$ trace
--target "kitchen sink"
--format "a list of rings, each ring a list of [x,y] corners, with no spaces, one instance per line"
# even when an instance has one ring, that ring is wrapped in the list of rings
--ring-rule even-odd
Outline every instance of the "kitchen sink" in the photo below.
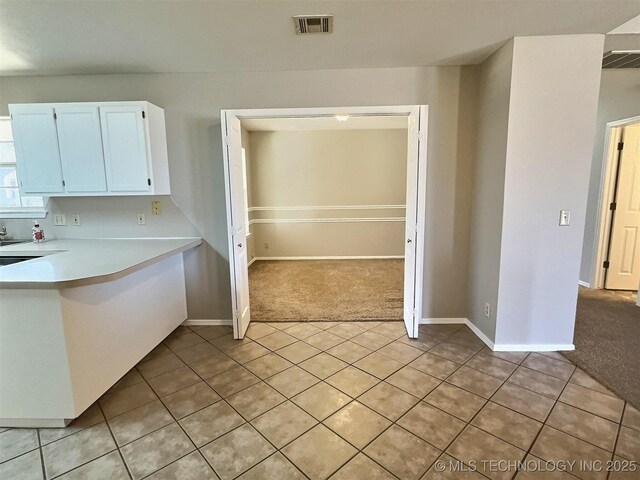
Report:
[[[35,258],[39,258],[41,256],[32,256],[16,255],[14,256],[0,256],[0,266],[4,266],[30,260]],[[7,239],[5,240],[0,240],[0,247],[10,245],[28,242],[28,240],[20,239]]]
[[[29,241],[30,240],[20,239],[7,239],[5,240],[0,240],[0,246],[5,246],[14,244],[25,243]]]
[[[34,259],[39,258],[41,257],[39,256],[1,256],[0,259],[0,267]]]

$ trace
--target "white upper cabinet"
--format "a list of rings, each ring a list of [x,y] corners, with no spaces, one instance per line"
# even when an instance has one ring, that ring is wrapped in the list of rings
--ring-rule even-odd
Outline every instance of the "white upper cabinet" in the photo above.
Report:
[[[29,194],[55,193],[64,192],[63,179],[54,112],[54,108],[50,105],[25,105],[12,113],[12,127],[16,151],[20,193]]]
[[[147,148],[144,121],[146,114],[141,106],[113,106],[113,107],[100,107],[100,116],[102,124],[104,156],[108,182],[110,191],[118,192],[145,191],[150,190],[150,180],[149,167],[147,163]]]
[[[92,102],[86,103],[52,104],[25,104],[9,105],[16,146],[16,157],[21,193],[35,193],[53,196],[161,195],[170,193],[164,112],[161,108],[147,102]]]
[[[65,186],[65,191],[70,193],[93,192],[107,192],[99,110],[98,107],[72,106],[55,107],[60,153]]]

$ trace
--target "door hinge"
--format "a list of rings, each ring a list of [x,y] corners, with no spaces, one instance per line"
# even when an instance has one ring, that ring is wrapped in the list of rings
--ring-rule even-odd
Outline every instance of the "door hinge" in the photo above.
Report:
[[[148,178],[148,185],[151,186],[151,180],[152,179]]]
[[[145,111],[142,111],[142,117],[143,119],[147,117],[146,116]]]
[[[617,203],[616,202],[612,202],[611,204],[610,202],[610,207],[609,207],[611,211],[615,211],[617,207]]]
[[[617,150],[623,150],[624,142],[620,141],[622,142],[619,142],[617,146]]]
[[[604,267],[606,269],[610,267],[610,263],[608,260],[603,262],[603,269]]]

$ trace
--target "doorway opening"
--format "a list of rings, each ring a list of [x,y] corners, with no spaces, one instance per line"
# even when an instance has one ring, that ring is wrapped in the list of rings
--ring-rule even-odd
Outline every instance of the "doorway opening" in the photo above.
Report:
[[[234,332],[235,338],[242,338],[252,318],[259,321],[314,320],[325,321],[403,319],[410,338],[417,337],[422,298],[422,272],[424,245],[427,106],[304,109],[227,110],[221,111],[224,151]]]
[[[596,255],[591,288],[621,291],[638,291],[640,284],[640,117],[634,118],[608,124],[605,158],[603,165],[599,223],[596,240]]]

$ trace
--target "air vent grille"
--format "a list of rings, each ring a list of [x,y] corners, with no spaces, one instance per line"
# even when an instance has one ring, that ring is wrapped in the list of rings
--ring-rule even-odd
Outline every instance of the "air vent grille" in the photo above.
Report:
[[[327,34],[333,32],[333,15],[299,15],[293,17],[295,26],[296,34]]]
[[[604,54],[603,58],[602,69],[608,69],[633,68],[640,68],[640,51],[634,50],[636,51],[611,51]]]

